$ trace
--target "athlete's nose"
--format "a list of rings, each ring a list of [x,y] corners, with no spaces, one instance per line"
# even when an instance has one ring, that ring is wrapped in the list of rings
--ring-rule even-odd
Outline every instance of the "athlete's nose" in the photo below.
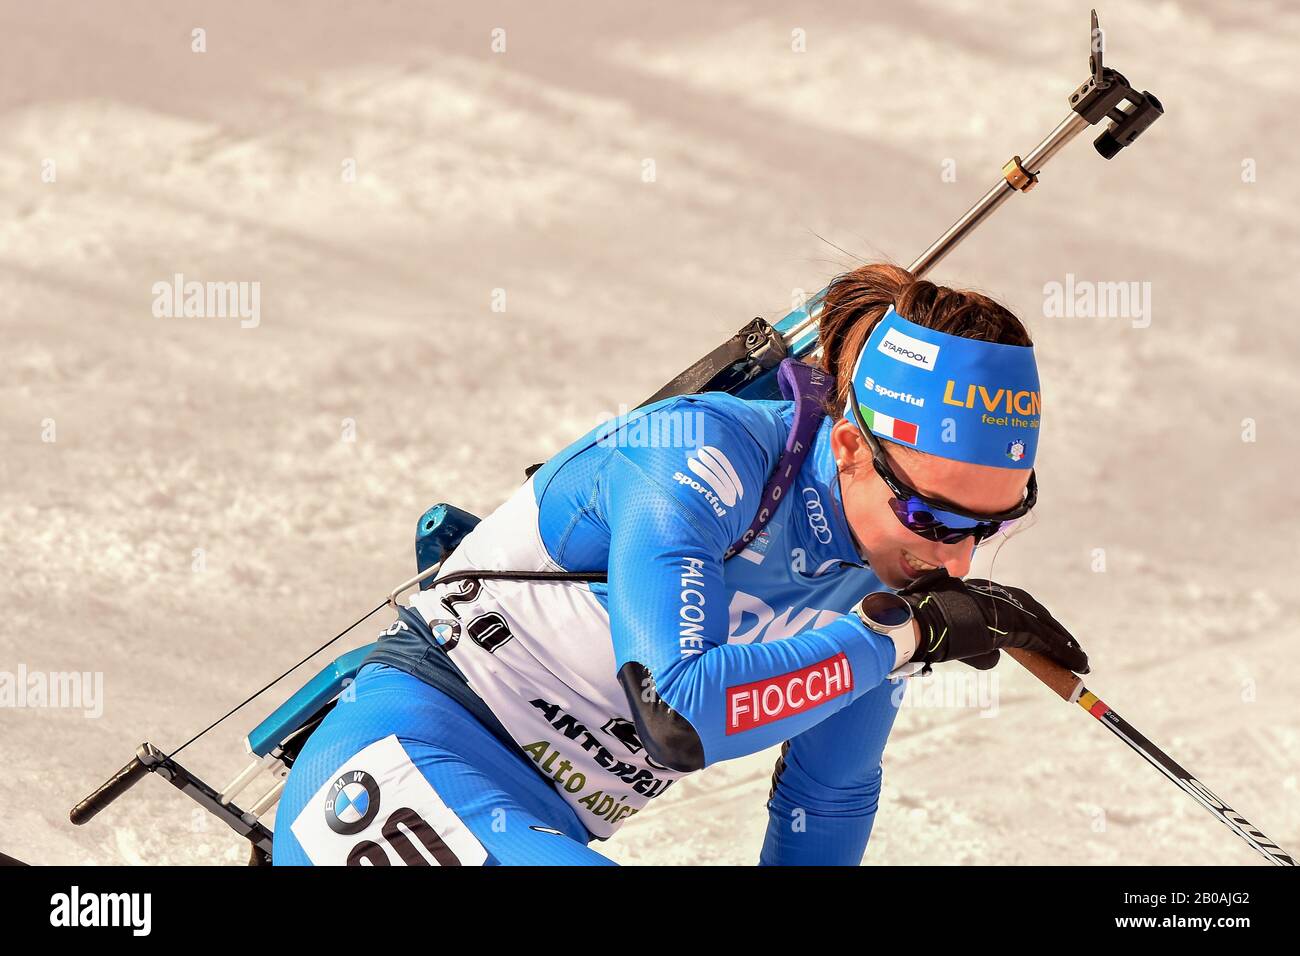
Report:
[[[970,572],[975,546],[973,541],[969,538],[951,545],[943,545],[941,552],[943,556],[941,563],[951,577],[958,578],[963,578]]]

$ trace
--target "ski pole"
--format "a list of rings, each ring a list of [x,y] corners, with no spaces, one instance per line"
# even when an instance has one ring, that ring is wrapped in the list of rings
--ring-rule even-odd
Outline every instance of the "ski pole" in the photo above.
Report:
[[[1275,843],[1207,787],[1141,734],[1084,685],[1082,679],[1046,656],[1023,649],[1009,649],[1005,651],[1066,701],[1078,704],[1170,780],[1236,833],[1252,847],[1276,866],[1297,866],[1296,861]]]

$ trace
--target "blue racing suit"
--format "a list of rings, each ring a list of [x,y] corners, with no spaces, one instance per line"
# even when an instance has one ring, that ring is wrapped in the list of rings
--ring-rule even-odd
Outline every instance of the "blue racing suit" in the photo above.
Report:
[[[761,862],[771,864],[857,864],[864,853],[881,792],[881,755],[902,695],[902,682],[887,678],[908,652],[845,612],[882,583],[861,561],[844,514],[826,419],[795,482],[761,535],[729,561],[723,555],[748,527],[791,428],[793,404],[707,393],[671,398],[597,427],[550,460],[465,538],[440,571],[440,577],[466,570],[606,572],[607,583],[462,579],[419,592],[381,639],[351,690],[310,738],[291,773],[276,816],[276,863],[493,862],[604,862],[586,843],[605,838],[682,776],[708,765],[784,743],[774,776]]]

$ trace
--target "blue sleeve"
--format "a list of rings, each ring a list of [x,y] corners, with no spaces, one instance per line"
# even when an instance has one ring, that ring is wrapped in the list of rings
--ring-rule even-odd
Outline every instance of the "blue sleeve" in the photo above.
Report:
[[[760,859],[761,865],[858,865],[862,860],[875,817],[881,792],[883,752],[905,689],[905,681],[886,681],[831,717],[789,741],[784,747],[773,776],[773,786],[768,805],[769,822]]]
[[[888,638],[870,631],[852,614],[780,641],[728,645],[729,609],[723,578],[723,554],[748,525],[766,476],[767,463],[761,446],[741,425],[713,412],[700,411],[702,440],[693,448],[619,448],[611,457],[603,487],[603,515],[609,526],[609,609],[616,664],[642,740],[652,758],[674,769],[690,770],[764,749],[796,736],[832,716],[876,686],[894,665],[895,647]]]

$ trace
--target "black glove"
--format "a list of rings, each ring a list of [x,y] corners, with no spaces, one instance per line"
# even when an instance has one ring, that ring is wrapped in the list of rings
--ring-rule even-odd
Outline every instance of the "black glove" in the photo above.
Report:
[[[1000,647],[1024,648],[1044,654],[1076,673],[1085,674],[1089,671],[1088,657],[1073,637],[1041,604],[1023,590],[980,579],[960,580],[949,575],[941,568],[922,576],[898,592],[912,607],[920,632],[920,642],[911,660],[928,664],[951,660],[960,660],[978,669],[989,669],[998,663]]]

